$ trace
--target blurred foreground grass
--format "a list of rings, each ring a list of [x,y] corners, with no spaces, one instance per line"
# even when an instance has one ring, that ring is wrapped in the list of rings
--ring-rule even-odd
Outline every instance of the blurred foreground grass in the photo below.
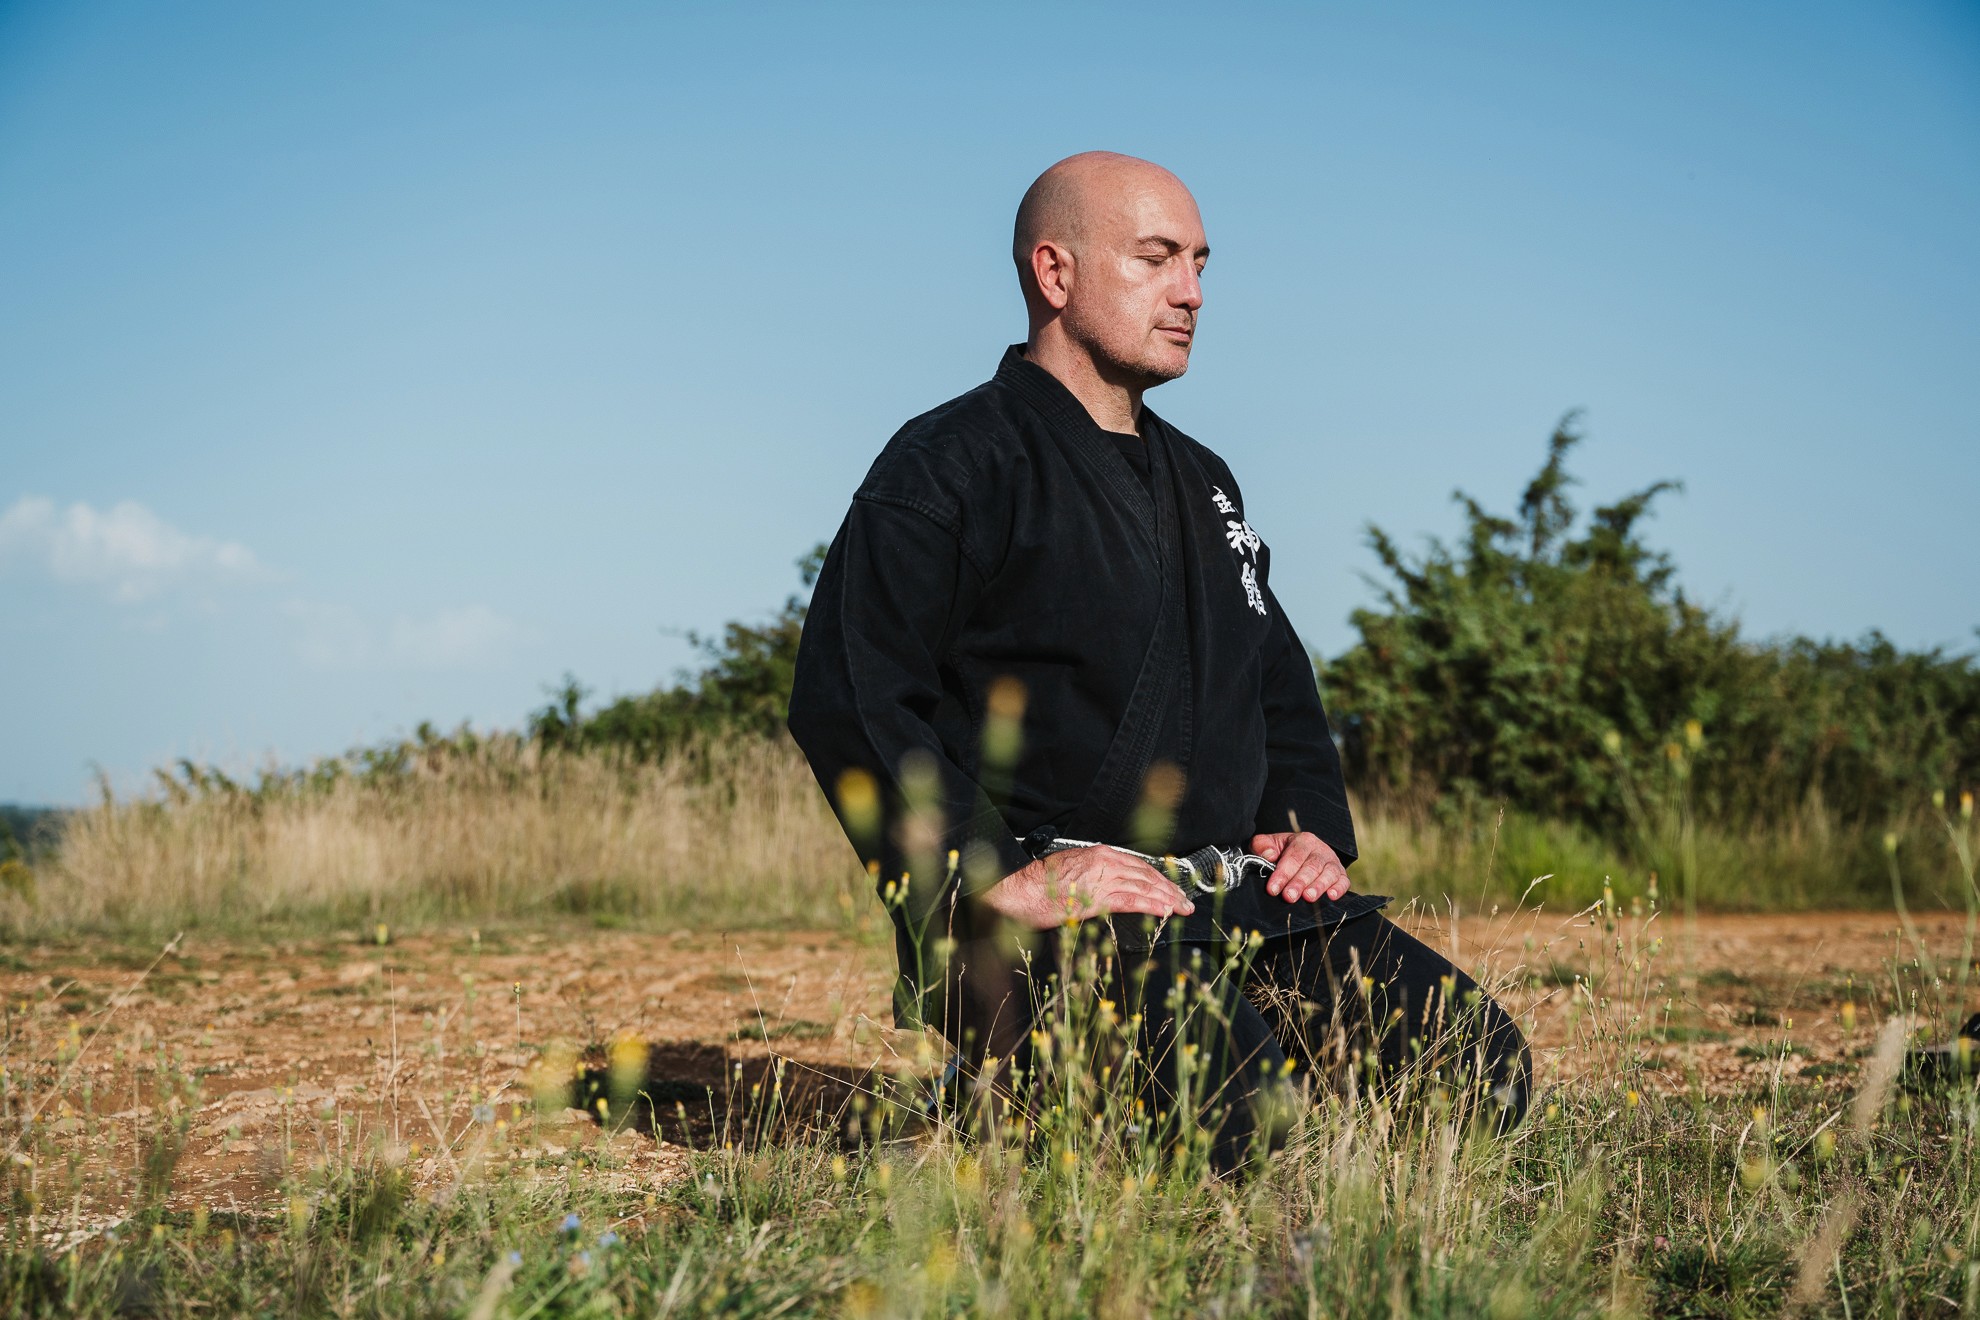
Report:
[[[1046,1006],[1029,1116],[970,1111],[955,1125],[920,1114],[934,1051],[827,1112],[785,1101],[785,1070],[702,1099],[653,1087],[641,1041],[543,1049],[514,1095],[393,1093],[406,1124],[350,1101],[296,1097],[260,1135],[253,1176],[220,1195],[183,1177],[210,1078],[164,1044],[116,1050],[98,1035],[130,997],[111,997],[48,1050],[8,1016],[0,1110],[0,1192],[10,1208],[0,1235],[0,1314],[395,1316],[841,1315],[864,1316],[1578,1316],[1963,1315],[1980,1305],[1980,1097],[1970,1073],[1931,1085],[1904,1079],[1901,1057],[1971,1000],[1973,921],[1956,956],[1916,951],[1872,970],[1837,1011],[1851,1063],[1848,1084],[1780,1067],[1795,1046],[1788,1020],[1763,1078],[1715,1089],[1697,1060],[1713,979],[1696,975],[1662,918],[1603,903],[1586,965],[1562,986],[1571,1038],[1542,1063],[1542,1091],[1527,1121],[1504,1139],[1486,1136],[1425,1065],[1392,1089],[1369,1088],[1353,1057],[1307,1057],[1290,1082],[1287,1145],[1244,1182],[1211,1176],[1203,1141],[1132,1102],[1138,1066],[1114,1006],[1091,995],[1089,953],[1062,968],[1070,987]],[[644,1091],[665,1107],[706,1106],[714,1127],[655,1167],[650,1139],[623,1128]],[[592,1094],[573,1086],[585,1057],[603,1065],[602,1125],[567,1107]],[[1204,976],[1236,974],[1239,954]]]

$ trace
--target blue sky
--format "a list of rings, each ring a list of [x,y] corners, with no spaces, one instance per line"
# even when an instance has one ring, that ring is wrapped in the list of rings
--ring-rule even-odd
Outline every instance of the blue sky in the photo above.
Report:
[[[681,632],[766,613],[796,585],[793,560],[832,533],[867,463],[899,422],[981,381],[1024,325],[1007,252],[1011,210],[1038,169],[1071,151],[1105,146],[1165,162],[1197,191],[1215,251],[1193,370],[1149,403],[1230,460],[1275,559],[1275,587],[1310,646],[1334,654],[1351,641],[1348,611],[1369,601],[1366,523],[1419,540],[1455,529],[1454,486],[1509,507],[1565,409],[1587,408],[1579,470],[1590,503],[1667,476],[1687,483],[1650,524],[1692,594],[1738,614],[1752,633],[1850,637],[1876,626],[1906,645],[1971,648],[1980,618],[1980,243],[1980,10],[1969,4],[1584,5],[164,5],[0,3],[0,692],[0,801],[77,802],[97,764],[124,788],[170,757],[289,763],[434,721],[514,726],[566,670],[605,694],[648,689],[692,658]]]

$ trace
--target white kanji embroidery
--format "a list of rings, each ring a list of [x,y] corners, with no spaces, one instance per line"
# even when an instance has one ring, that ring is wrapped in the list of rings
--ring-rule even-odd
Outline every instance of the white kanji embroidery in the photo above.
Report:
[[[1261,542],[1260,538],[1250,527],[1247,521],[1226,521],[1226,538],[1232,549],[1255,556]]]
[[[1221,514],[1238,516],[1225,519],[1226,539],[1231,549],[1240,556],[1240,580],[1245,591],[1248,606],[1261,616],[1270,615],[1259,580],[1257,563],[1262,545],[1261,538],[1242,517],[1235,503],[1218,487],[1212,486],[1211,499]]]
[[[1246,590],[1248,603],[1253,610],[1262,616],[1268,612],[1261,590],[1258,585],[1253,564],[1247,562],[1242,565],[1241,580]]]

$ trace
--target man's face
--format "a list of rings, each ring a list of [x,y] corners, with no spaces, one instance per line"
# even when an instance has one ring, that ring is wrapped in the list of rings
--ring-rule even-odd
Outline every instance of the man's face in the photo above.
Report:
[[[1093,207],[1076,250],[1068,301],[1062,316],[1066,331],[1092,354],[1096,364],[1146,386],[1181,377],[1187,369],[1202,293],[1199,277],[1210,252],[1195,201],[1178,181],[1152,171],[1135,171],[1116,189],[1109,189],[1107,203]]]

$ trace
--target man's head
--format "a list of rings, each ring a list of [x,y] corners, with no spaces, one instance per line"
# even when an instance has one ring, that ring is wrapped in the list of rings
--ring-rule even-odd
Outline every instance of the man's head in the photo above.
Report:
[[[1147,161],[1110,152],[1087,152],[1064,159],[1046,170],[1027,190],[1015,218],[1014,255],[1030,318],[1032,343],[1038,344],[1042,333],[1061,335],[1091,360],[1099,374],[1139,390],[1181,376],[1186,370],[1202,295],[1199,276],[1209,251],[1195,200],[1176,175]]]

